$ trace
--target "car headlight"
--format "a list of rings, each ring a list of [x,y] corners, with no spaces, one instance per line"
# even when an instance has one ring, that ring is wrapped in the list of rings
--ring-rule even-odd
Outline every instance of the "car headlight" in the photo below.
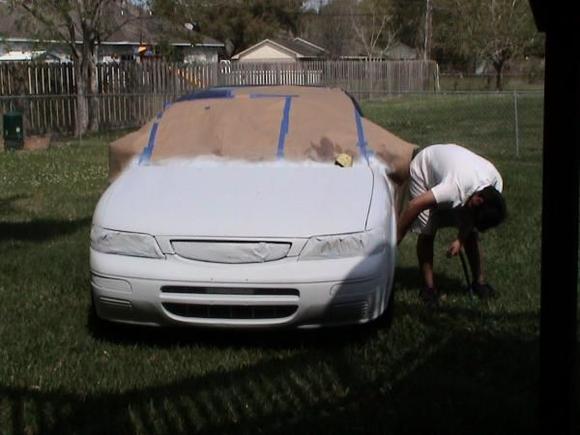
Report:
[[[385,228],[378,228],[372,230],[356,233],[343,234],[330,236],[315,236],[310,238],[303,249],[299,257],[300,260],[331,259],[373,255],[384,250],[387,244],[387,236]]]
[[[91,246],[94,250],[105,253],[150,258],[164,258],[164,257],[155,239],[151,235],[139,233],[124,232],[106,229],[99,226],[94,225],[91,230]]]

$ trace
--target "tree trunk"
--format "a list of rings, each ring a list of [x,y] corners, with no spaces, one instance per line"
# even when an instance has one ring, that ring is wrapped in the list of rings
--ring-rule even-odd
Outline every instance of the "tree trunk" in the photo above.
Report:
[[[89,114],[90,114],[88,127],[89,131],[98,131],[99,127],[99,114],[98,105],[99,101],[97,95],[98,92],[96,56],[96,47],[87,53],[87,64],[88,88],[90,92],[89,99]]]
[[[11,95],[18,96],[18,98],[7,100],[9,110],[15,110],[23,114],[23,128],[26,135],[31,129],[30,109],[31,105],[31,99],[26,97],[30,92],[27,81],[28,67],[25,63],[10,63],[6,65],[8,77],[12,76],[12,82]]]
[[[76,94],[77,105],[76,116],[75,135],[79,136],[87,132],[89,120],[89,110],[87,96],[86,81],[84,77],[83,59],[76,59],[75,64]]]
[[[367,72],[368,76],[369,90],[368,98],[372,100],[374,96],[374,85],[375,87],[374,78],[374,72],[375,68],[374,62],[372,58],[369,58],[368,63],[368,67]]]
[[[431,58],[432,36],[432,19],[433,9],[432,0],[426,0],[425,24],[424,37],[424,47],[423,60],[428,60]]]
[[[502,91],[503,89],[503,71],[504,63],[505,62],[501,61],[499,62],[495,62],[493,63],[495,71],[496,71],[496,90],[498,91]]]
[[[77,136],[85,133],[89,131],[94,131],[98,130],[98,114],[96,96],[97,92],[96,65],[94,52],[86,41],[82,48],[81,55],[75,62],[75,72],[77,91],[77,116],[75,132]]]

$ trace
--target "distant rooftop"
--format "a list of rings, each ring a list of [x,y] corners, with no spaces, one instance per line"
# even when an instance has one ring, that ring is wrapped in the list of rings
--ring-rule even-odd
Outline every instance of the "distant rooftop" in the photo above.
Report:
[[[253,45],[232,57],[235,60],[267,44],[276,45],[295,54],[297,58],[317,58],[325,56],[327,52],[325,49],[313,43],[298,37],[293,38],[271,38],[263,40],[258,43]]]
[[[302,38],[297,37],[292,39],[275,38],[271,40],[305,57],[318,57],[326,55],[326,50],[323,48]]]

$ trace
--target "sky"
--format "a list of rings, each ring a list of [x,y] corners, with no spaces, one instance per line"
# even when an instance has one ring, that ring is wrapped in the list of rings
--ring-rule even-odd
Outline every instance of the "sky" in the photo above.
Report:
[[[306,6],[310,8],[318,8],[321,3],[323,4],[326,3],[327,0],[309,0],[306,2]]]

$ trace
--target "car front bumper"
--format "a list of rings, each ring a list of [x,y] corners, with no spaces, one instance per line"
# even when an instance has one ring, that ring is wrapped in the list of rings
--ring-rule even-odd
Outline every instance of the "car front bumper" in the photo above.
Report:
[[[106,254],[91,249],[91,281],[94,303],[99,318],[117,322],[158,326],[184,325],[214,327],[272,327],[283,326],[306,327],[366,322],[379,316],[384,310],[390,294],[394,268],[394,247],[367,257],[302,261],[295,257],[267,263],[238,265],[210,263],[188,260],[175,255],[167,255],[165,259],[152,259]]]

